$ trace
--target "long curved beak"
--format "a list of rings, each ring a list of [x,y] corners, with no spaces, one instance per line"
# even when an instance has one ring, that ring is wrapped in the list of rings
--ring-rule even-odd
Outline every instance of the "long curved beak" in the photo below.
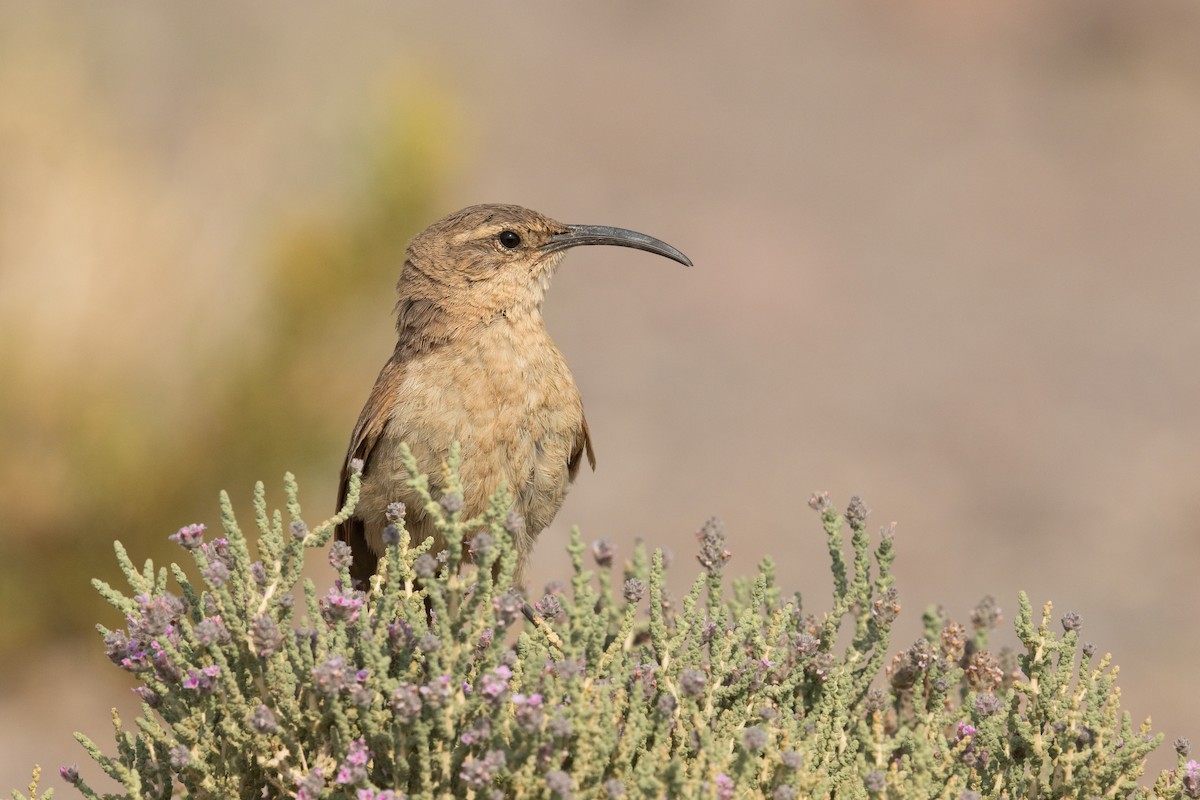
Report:
[[[642,233],[622,228],[594,225],[566,225],[566,232],[551,236],[541,250],[546,254],[578,246],[593,245],[605,245],[629,247],[646,251],[671,259],[689,267],[693,266],[691,260],[676,248],[658,239]]]

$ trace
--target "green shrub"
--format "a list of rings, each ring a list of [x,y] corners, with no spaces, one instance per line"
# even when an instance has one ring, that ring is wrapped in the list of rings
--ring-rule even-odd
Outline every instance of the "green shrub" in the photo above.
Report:
[[[256,488],[257,560],[222,494],[223,537],[205,540],[202,526],[187,526],[172,537],[194,556],[199,582],[179,568],[137,570],[119,543],[116,549],[133,597],[97,581],[99,592],[127,617],[126,630],[100,629],[112,662],[138,676],[144,711],[131,731],[115,716],[117,754],[107,756],[87,736],[76,736],[103,771],[125,787],[122,797],[473,798],[920,798],[1152,796],[1137,785],[1147,753],[1162,741],[1120,711],[1114,666],[1078,641],[1079,616],[1067,613],[1057,634],[1048,603],[1038,617],[1022,594],[1015,628],[1024,652],[992,654],[986,639],[1000,618],[994,604],[983,602],[965,625],[927,611],[924,637],[888,659],[889,632],[900,608],[892,577],[893,531],[885,528],[872,545],[865,506],[855,497],[842,514],[822,495],[809,502],[823,522],[833,573],[832,609],[818,615],[778,588],[770,560],[726,591],[722,568],[729,556],[720,522],[710,519],[698,533],[701,573],[681,600],[668,595],[665,553],[638,547],[621,567],[604,541],[585,546],[575,531],[568,547],[573,574],[529,605],[513,583],[515,518],[502,491],[479,519],[462,519],[456,502],[430,497],[424,476],[413,481],[450,547],[436,556],[406,535],[402,508],[393,508],[388,552],[368,594],[350,589],[348,548],[335,542],[328,554],[341,579],[322,595],[300,572],[307,550],[328,547],[333,528],[357,500],[358,478],[340,515],[310,529],[302,520],[294,480],[286,477],[287,513],[268,513],[262,484]],[[1200,797],[1200,769],[1179,741],[1179,768],[1160,774],[1153,796]],[[456,450],[446,466],[447,495],[461,494]],[[98,796],[71,767],[63,775],[87,797]],[[168,573],[181,589],[169,593]]]

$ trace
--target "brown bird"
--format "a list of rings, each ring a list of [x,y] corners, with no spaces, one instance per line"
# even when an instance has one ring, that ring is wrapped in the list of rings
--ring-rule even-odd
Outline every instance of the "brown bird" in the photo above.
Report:
[[[545,328],[540,310],[551,279],[568,248],[585,245],[615,245],[645,250],[691,266],[691,261],[677,249],[653,237],[616,227],[564,224],[514,205],[480,205],[466,208],[430,225],[410,242],[397,288],[397,345],[379,375],[353,431],[341,475],[338,505],[344,504],[352,459],[364,461],[360,499],[352,517],[336,529],[337,538],[351,545],[353,580],[363,583],[373,575],[383,548],[386,507],[398,500],[407,506],[406,526],[416,543],[436,534],[416,495],[404,483],[409,478],[398,457],[400,443],[407,443],[436,496],[440,490],[441,466],[453,442],[461,442],[464,517],[482,513],[492,492],[505,483],[514,498],[513,508],[524,520],[524,531],[515,537],[519,577],[538,534],[552,522],[585,455],[594,470],[595,458],[580,395],[569,367]]]

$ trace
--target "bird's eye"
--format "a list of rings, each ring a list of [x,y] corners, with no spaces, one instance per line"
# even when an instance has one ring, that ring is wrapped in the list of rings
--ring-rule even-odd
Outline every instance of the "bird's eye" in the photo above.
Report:
[[[501,245],[508,249],[515,249],[521,244],[521,238],[516,232],[509,230],[505,230],[499,234],[498,239]]]

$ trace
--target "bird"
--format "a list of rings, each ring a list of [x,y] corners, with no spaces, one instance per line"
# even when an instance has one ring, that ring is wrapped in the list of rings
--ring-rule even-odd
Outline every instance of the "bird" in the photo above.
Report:
[[[441,467],[455,441],[461,448],[462,513],[465,519],[485,511],[491,495],[503,484],[513,497],[512,509],[524,521],[514,535],[518,584],[537,536],[554,519],[585,458],[594,471],[595,454],[580,394],[569,366],[544,326],[542,308],[549,285],[567,250],[579,246],[611,245],[643,250],[691,267],[693,262],[678,249],[654,237],[627,229],[597,225],[563,224],[540,213],[516,205],[486,204],[467,207],[429,225],[409,242],[397,286],[395,350],[381,370],[354,427],[340,474],[338,508],[346,502],[351,472],[361,464],[360,497],[352,515],[335,528],[336,538],[350,545],[352,582],[365,587],[379,565],[388,506],[399,501],[406,508],[405,526],[416,543],[433,536],[435,553],[445,547],[400,461],[400,444],[407,444],[436,497],[441,490]]]

